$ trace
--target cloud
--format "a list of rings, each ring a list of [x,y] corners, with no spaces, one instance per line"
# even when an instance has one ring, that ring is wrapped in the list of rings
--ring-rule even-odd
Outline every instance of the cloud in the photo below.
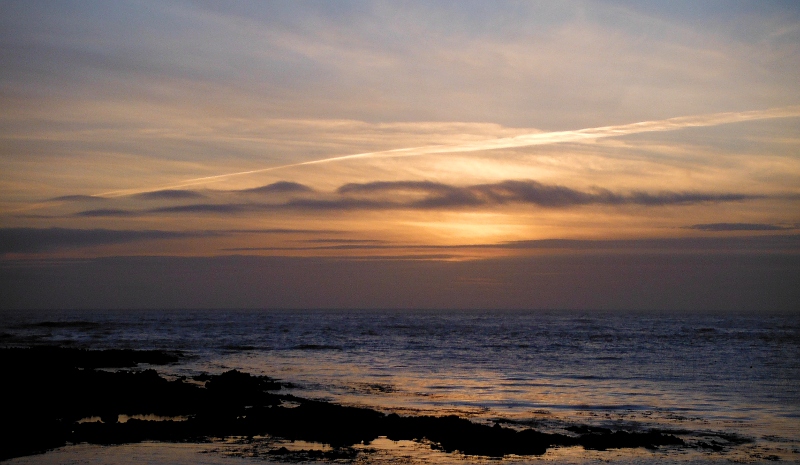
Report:
[[[706,252],[712,251],[729,252],[776,251],[800,253],[800,235],[764,235],[760,236],[730,237],[701,237],[613,240],[587,240],[555,239],[512,241],[494,245],[490,245],[486,247],[513,249],[548,249],[588,250],[651,251],[667,251],[674,252],[683,251]]]
[[[697,224],[685,227],[688,229],[707,231],[777,231],[793,230],[798,228],[794,227],[787,227],[773,224],[755,223],[709,223],[705,224]]]
[[[161,190],[136,194],[135,197],[150,200],[171,200],[184,199],[203,198],[205,196],[195,191],[175,189],[164,189],[166,190]]]
[[[138,214],[136,212],[128,210],[116,209],[94,209],[92,210],[87,210],[76,213],[74,216],[83,217],[126,217],[135,216]]]
[[[689,205],[705,203],[734,202],[767,198],[763,195],[738,193],[681,192],[665,191],[651,193],[639,191],[627,192],[617,192],[597,187],[586,190],[580,190],[554,184],[546,184],[531,180],[507,180],[502,182],[462,186],[457,186],[431,181],[382,181],[362,183],[349,183],[341,186],[332,193],[321,193],[296,183],[274,183],[262,188],[231,191],[216,191],[226,193],[259,192],[314,193],[278,202],[225,202],[223,198],[214,203],[214,191],[208,191],[211,202],[166,206],[142,210],[97,209],[79,212],[74,216],[91,217],[119,217],[149,214],[181,214],[186,213],[232,215],[251,212],[264,212],[286,210],[328,211],[391,210],[435,210],[473,208],[477,209],[511,204],[532,205],[543,208],[568,208],[589,205],[614,206],[632,205],[656,207]]]
[[[394,191],[409,190],[435,192],[445,192],[452,188],[446,184],[429,181],[376,181],[367,183],[349,183],[339,187],[336,191],[341,194],[360,193],[370,193],[378,191]]]
[[[0,232],[0,254],[13,253],[36,252],[65,248],[71,248],[124,243],[147,240],[183,238],[216,235],[212,232],[182,232],[155,230],[125,230],[49,228],[45,229],[29,228],[2,228]]]
[[[276,193],[296,193],[315,192],[311,188],[300,183],[284,181],[281,181],[259,187],[235,191],[233,192],[248,193],[265,193],[269,194]]]
[[[390,210],[411,207],[401,203],[389,201],[350,198],[325,199],[294,199],[281,204],[264,205],[264,209],[290,209],[320,211],[359,210]]]
[[[117,190],[98,194],[99,196],[114,197],[133,195],[156,190],[170,189],[203,184],[224,179],[310,165],[357,159],[389,157],[405,157],[496,150],[566,143],[580,143],[605,138],[652,132],[665,132],[689,128],[708,127],[741,122],[780,118],[800,117],[800,106],[788,106],[772,109],[687,116],[625,124],[563,131],[537,132],[509,137],[502,137],[464,143],[442,144],[351,154],[257,169],[189,179],[166,187]]]
[[[95,209],[78,212],[73,216],[84,217],[112,217],[139,216],[145,213],[208,213],[231,214],[264,209],[265,205],[253,203],[201,203],[197,204],[166,206],[145,210]],[[261,194],[275,193],[280,194],[294,194],[311,193],[316,192],[309,187],[295,182],[282,181],[255,188],[238,190],[218,191],[209,191],[204,194],[191,190],[178,190],[170,189],[136,194],[132,197],[149,200],[175,200],[204,199],[219,193],[246,194],[254,193]],[[69,197],[83,197],[81,196],[65,196]]]
[[[652,206],[677,205],[714,202],[733,202],[760,199],[766,197],[762,195],[741,194],[733,193],[723,193],[719,194],[696,192],[662,192],[654,195],[644,192],[635,192],[626,198],[622,199],[622,203]]]
[[[342,241],[325,239],[302,241],[317,245],[286,247],[247,247],[225,248],[224,251],[304,251],[327,250],[400,250],[406,251],[421,250],[468,250],[491,249],[573,251],[611,253],[618,252],[629,252],[656,253],[660,252],[679,253],[717,252],[730,253],[765,252],[776,251],[800,254],[800,235],[770,235],[768,236],[721,237],[659,238],[651,239],[590,240],[574,239],[548,239],[513,241],[494,243],[454,245],[406,244],[394,244],[383,241],[358,240]]]
[[[266,229],[233,229],[218,231],[230,234],[341,234],[346,232],[342,230],[326,229],[303,229],[281,228],[270,228]],[[333,241],[336,239],[331,239],[329,240]]]
[[[304,239],[297,242],[311,243],[322,244],[368,244],[366,245],[375,244],[383,244],[389,242],[385,240],[355,239]]]
[[[52,201],[69,202],[73,202],[92,201],[94,202],[107,200],[106,198],[97,196],[87,195],[67,195],[48,199]]]
[[[256,229],[237,229],[205,231],[125,230],[50,228],[0,228],[0,254],[14,253],[38,252],[66,248],[73,248],[125,243],[148,240],[189,238],[202,237],[218,237],[243,234],[267,234],[271,235],[288,234],[342,234],[341,230],[321,229],[300,229],[278,228]]]
[[[147,210],[147,212],[154,213],[206,213],[229,214],[233,214],[240,213],[257,209],[255,205],[241,204],[214,204],[207,203],[203,204],[196,204],[162,207]]]
[[[396,199],[404,195],[414,194],[421,195],[422,199],[410,200],[396,200],[392,205],[398,208],[407,207],[425,209],[490,206],[514,203],[531,204],[548,208],[565,208],[575,206],[594,204],[603,205],[640,205],[649,206],[682,205],[711,202],[721,202],[740,201],[760,198],[764,196],[734,193],[668,192],[649,193],[645,192],[617,193],[604,189],[598,188],[587,191],[582,191],[558,185],[546,184],[531,180],[507,180],[498,183],[484,184],[462,187],[425,181],[375,182],[359,184],[346,184],[338,189],[339,194],[370,194],[374,195],[391,194]],[[353,203],[346,201],[341,208],[351,207]],[[329,202],[325,204],[330,209],[336,202]]]

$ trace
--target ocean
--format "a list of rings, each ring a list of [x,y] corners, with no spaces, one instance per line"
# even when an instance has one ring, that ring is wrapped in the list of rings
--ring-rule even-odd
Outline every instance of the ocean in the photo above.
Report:
[[[571,427],[606,428],[616,431],[663,431],[679,435],[692,447],[595,451],[576,447],[553,448],[541,457],[506,457],[499,462],[610,463],[755,463],[781,461],[800,462],[800,315],[788,313],[577,311],[257,310],[73,311],[4,311],[0,325],[0,343],[5,346],[55,345],[96,349],[124,348],[181,351],[186,356],[176,364],[156,367],[158,372],[171,377],[218,374],[231,369],[270,376],[292,385],[282,390],[297,396],[409,415],[457,415],[477,422],[514,427],[529,427],[546,432],[564,432]],[[71,445],[41,455],[12,459],[9,463],[247,463],[281,462],[274,457],[266,459],[233,437],[203,445],[148,443],[115,446]],[[423,443],[376,441],[358,460],[365,463],[459,463],[499,461],[433,450]],[[325,449],[323,445],[294,443],[293,447]]]

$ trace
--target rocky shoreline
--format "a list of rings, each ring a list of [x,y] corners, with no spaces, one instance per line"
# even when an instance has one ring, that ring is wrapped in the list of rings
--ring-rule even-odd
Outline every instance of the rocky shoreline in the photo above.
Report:
[[[578,446],[595,450],[618,448],[706,447],[702,444],[688,444],[674,433],[661,431],[616,431],[579,425],[568,428],[568,434],[546,433],[527,428],[480,424],[454,416],[401,416],[364,408],[345,406],[280,393],[284,383],[265,376],[255,376],[234,370],[219,374],[169,380],[153,369],[136,369],[138,364],[162,365],[179,362],[183,354],[177,352],[125,350],[88,350],[56,347],[0,348],[0,363],[6,392],[3,423],[8,434],[0,447],[0,460],[39,453],[72,443],[121,444],[145,441],[204,442],[214,438],[267,436],[326,444],[337,450],[344,450],[356,444],[368,444],[378,438],[421,441],[445,452],[457,451],[467,455],[497,457],[509,455],[542,455],[549,447]],[[274,455],[280,458],[282,450],[275,450]]]

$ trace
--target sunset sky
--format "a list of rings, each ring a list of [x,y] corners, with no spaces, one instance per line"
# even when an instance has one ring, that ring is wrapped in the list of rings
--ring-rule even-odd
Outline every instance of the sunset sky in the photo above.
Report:
[[[800,301],[800,7],[795,1],[615,1],[281,2],[134,1],[26,2],[0,2],[0,308],[240,308],[488,308],[797,309]]]

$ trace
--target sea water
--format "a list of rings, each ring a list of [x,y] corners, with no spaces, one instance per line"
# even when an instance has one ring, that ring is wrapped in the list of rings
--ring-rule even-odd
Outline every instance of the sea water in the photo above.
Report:
[[[48,344],[99,349],[116,348],[181,350],[187,357],[177,364],[156,369],[169,376],[219,373],[232,369],[270,376],[293,384],[285,393],[402,414],[454,414],[489,424],[497,422],[510,427],[529,427],[548,432],[564,432],[567,426],[586,425],[629,431],[660,430],[678,432],[688,443],[713,443],[725,446],[721,452],[696,447],[676,450],[586,451],[579,447],[550,450],[542,457],[504,459],[509,462],[550,460],[567,463],[586,463],[599,460],[623,463],[658,461],[709,463],[725,462],[800,461],[800,315],[788,313],[758,313],[587,311],[526,311],[306,310],[279,311],[271,310],[67,311],[3,312],[0,333],[3,346]],[[376,462],[482,461],[478,458],[435,452],[416,444],[387,444],[369,459]],[[149,450],[154,459],[172,446],[153,444],[101,448],[73,446],[37,458],[57,462],[70,454],[97,458],[86,463],[112,463],[120,450]],[[249,460],[232,445],[214,447],[202,460]]]

